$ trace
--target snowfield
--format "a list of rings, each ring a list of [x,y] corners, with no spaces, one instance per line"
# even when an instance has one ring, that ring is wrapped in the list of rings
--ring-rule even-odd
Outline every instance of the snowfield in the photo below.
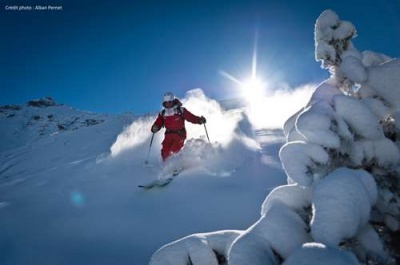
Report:
[[[189,234],[228,229],[245,229],[259,218],[259,206],[270,190],[284,182],[285,177],[276,154],[284,139],[281,130],[258,130],[254,135],[245,135],[253,132],[241,110],[221,111],[208,119],[207,127],[211,139],[222,139],[217,142],[207,143],[203,128],[188,128],[188,133],[196,138],[189,139],[183,152],[185,159],[174,158],[165,168],[161,168],[160,149],[161,134],[156,135],[150,155],[150,166],[144,166],[151,135],[149,129],[155,117],[137,117],[129,115],[112,116],[82,112],[56,103],[48,107],[20,106],[18,110],[7,107],[1,109],[0,126],[3,138],[10,140],[2,142],[0,176],[0,264],[148,264],[152,254],[163,245]],[[183,172],[165,189],[142,190],[136,186],[168,174],[173,165],[184,165],[189,168]],[[201,101],[203,105],[220,108],[216,102]],[[225,129],[214,128],[219,119],[228,120],[221,124]],[[88,125],[84,120],[88,118],[102,122]],[[70,124],[69,128],[61,130],[58,124]],[[198,89],[190,93],[203,94]],[[190,98],[185,105],[191,107]]]

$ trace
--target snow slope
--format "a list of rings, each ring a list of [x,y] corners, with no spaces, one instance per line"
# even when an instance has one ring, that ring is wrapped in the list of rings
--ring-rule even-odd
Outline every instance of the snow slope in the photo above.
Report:
[[[213,144],[207,143],[203,126],[188,125],[189,139],[183,153],[186,159],[173,158],[165,168],[161,169],[159,149],[162,134],[156,135],[151,151],[149,168],[143,165],[149,146],[150,137],[149,128],[155,116],[137,117],[130,115],[113,116],[83,112],[57,103],[48,98],[35,101],[47,103],[2,107],[0,113],[0,130],[2,139],[0,154],[0,264],[148,264],[152,254],[163,245],[189,234],[228,229],[244,229],[259,218],[259,206],[271,189],[285,181],[285,176],[278,160],[278,150],[284,139],[281,130],[254,130],[242,110],[224,111],[217,102],[207,99],[200,90],[192,90],[184,100],[185,105],[195,113],[199,113],[208,117],[207,128]],[[174,167],[182,165],[188,167],[166,189],[140,190],[137,185],[161,177]]]

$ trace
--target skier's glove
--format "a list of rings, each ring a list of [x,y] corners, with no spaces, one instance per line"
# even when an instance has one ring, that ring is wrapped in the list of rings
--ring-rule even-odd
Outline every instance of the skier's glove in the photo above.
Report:
[[[157,125],[153,125],[151,129],[151,132],[154,133],[158,132],[159,130],[158,126]]]
[[[205,124],[206,122],[206,118],[203,116],[202,115],[199,119],[199,124]]]

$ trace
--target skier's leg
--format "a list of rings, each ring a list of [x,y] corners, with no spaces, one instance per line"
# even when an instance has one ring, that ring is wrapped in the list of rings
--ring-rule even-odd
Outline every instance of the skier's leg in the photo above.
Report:
[[[183,148],[184,144],[185,138],[179,135],[175,134],[173,138],[174,140],[172,144],[171,143],[170,151],[173,153],[177,153]]]
[[[174,140],[172,136],[171,138],[171,134],[166,134],[164,139],[162,143],[162,147],[161,152],[162,160],[165,161],[171,154],[172,153],[171,148],[174,142]]]

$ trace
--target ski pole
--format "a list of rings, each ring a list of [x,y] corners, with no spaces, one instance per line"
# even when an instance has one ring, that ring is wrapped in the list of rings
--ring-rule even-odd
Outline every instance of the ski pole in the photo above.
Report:
[[[203,124],[204,126],[207,138],[210,144],[210,141],[207,129],[205,123]]]
[[[154,136],[154,133],[152,133],[152,135],[150,143],[149,150],[147,156],[147,157],[144,163],[147,164],[150,162],[148,161],[150,153],[153,140]]]

